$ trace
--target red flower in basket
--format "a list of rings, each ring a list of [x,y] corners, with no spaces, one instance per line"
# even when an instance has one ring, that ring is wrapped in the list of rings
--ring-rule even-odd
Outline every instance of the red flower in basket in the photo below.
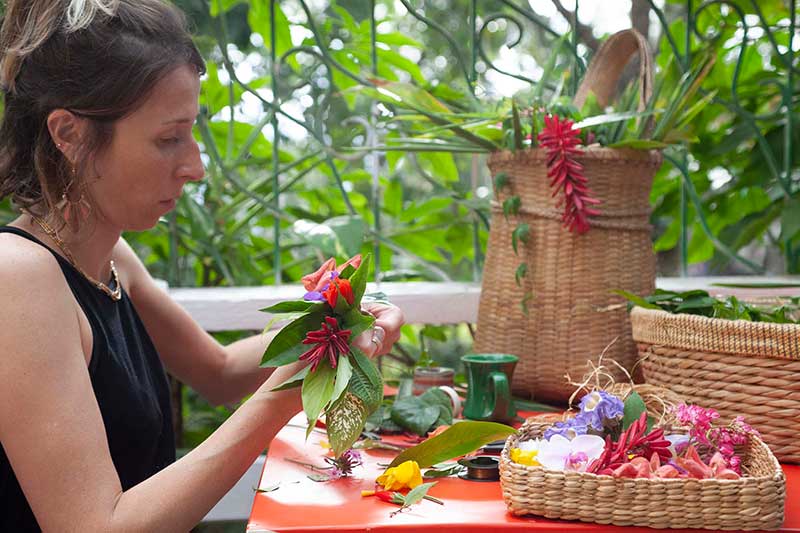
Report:
[[[554,188],[553,196],[563,190],[564,198],[558,201],[557,206],[564,206],[562,221],[565,227],[580,234],[590,230],[588,217],[601,214],[591,206],[601,203],[589,189],[587,180],[583,173],[583,166],[572,157],[582,152],[576,148],[580,143],[580,129],[573,129],[574,122],[568,119],[561,120],[557,115],[544,116],[545,126],[537,138],[547,152],[548,175],[551,179],[550,186]]]

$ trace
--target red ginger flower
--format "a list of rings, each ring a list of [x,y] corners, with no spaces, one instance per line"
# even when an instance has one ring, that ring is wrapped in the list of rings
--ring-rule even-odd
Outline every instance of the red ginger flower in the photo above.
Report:
[[[563,190],[564,196],[557,204],[557,206],[565,205],[562,220],[565,227],[580,234],[590,230],[588,217],[599,215],[599,211],[591,207],[600,203],[589,189],[587,180],[583,173],[583,166],[574,159],[574,155],[582,153],[577,147],[580,143],[579,137],[581,129],[573,129],[574,122],[568,119],[561,120],[556,114],[544,117],[545,126],[537,138],[547,152],[548,175],[551,179],[550,186],[554,188],[553,196]]]
[[[298,359],[311,361],[312,365],[311,369],[312,373],[317,367],[321,361],[327,357],[332,368],[336,368],[339,354],[348,353],[350,349],[348,342],[352,330],[341,330],[336,318],[328,316],[322,324],[322,329],[309,332],[306,337],[302,342],[304,344],[314,344],[316,345],[301,355]]]
[[[627,430],[622,433],[616,443],[611,442],[610,437],[606,436],[606,446],[601,456],[590,464],[586,471],[592,473],[596,473],[600,475],[612,475],[612,471],[629,462],[632,455],[636,456],[651,457],[653,453],[657,454],[661,460],[669,460],[672,454],[669,449],[670,442],[665,439],[663,429],[654,429],[647,433],[647,413],[642,413],[639,419],[631,424]]]

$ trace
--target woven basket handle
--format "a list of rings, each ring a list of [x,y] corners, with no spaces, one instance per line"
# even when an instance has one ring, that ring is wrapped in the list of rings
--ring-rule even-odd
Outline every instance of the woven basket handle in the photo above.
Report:
[[[647,41],[643,35],[634,29],[627,29],[614,34],[604,42],[593,57],[574,98],[573,103],[580,109],[584,103],[590,91],[596,95],[599,104],[604,107],[609,104],[615,91],[623,70],[631,57],[638,52],[640,60],[639,77],[639,98],[638,111],[643,111],[652,95],[653,89],[653,61]]]

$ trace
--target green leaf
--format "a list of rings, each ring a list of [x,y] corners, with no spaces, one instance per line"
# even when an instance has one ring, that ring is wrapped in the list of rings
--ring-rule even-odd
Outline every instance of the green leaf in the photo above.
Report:
[[[430,489],[432,487],[437,483],[435,482],[431,482],[429,483],[424,483],[418,486],[411,490],[405,495],[404,502],[403,506],[410,506],[422,500]]]
[[[306,366],[293,376],[288,379],[278,386],[270,390],[274,391],[278,391],[285,390],[298,387],[302,385],[304,379],[308,374],[310,370],[310,366]]]
[[[593,116],[583,120],[573,125],[573,129],[581,129],[611,123],[652,115],[657,112],[654,109],[649,111],[635,112],[621,112],[611,113]]]
[[[453,183],[459,180],[458,170],[452,154],[444,152],[425,152],[416,155],[421,166],[435,178],[445,183]]]
[[[423,473],[423,478],[440,478],[458,475],[467,470],[467,468],[459,463],[446,463],[438,465],[433,465],[432,468]]]
[[[800,200],[796,199],[793,199],[786,203],[781,213],[781,235],[782,239],[792,239],[800,230]]]
[[[301,344],[308,331],[319,329],[325,316],[321,313],[309,313],[298,318],[281,329],[272,340],[266,350],[261,362],[261,366],[282,366],[296,361],[301,354],[308,350],[309,346]]]
[[[336,237],[337,249],[336,255],[341,255],[352,256],[356,254],[360,251],[368,227],[361,216],[339,216],[326,220],[323,224],[331,229]]]
[[[318,312],[324,310],[324,303],[320,302],[313,302],[301,300],[297,300],[295,301],[287,301],[281,302],[266,308],[260,309],[259,311],[272,314],[293,313],[303,313]]]
[[[353,366],[353,370],[348,390],[361,399],[365,403],[368,415],[375,410],[380,405],[383,398],[383,383],[382,378],[375,364],[358,349],[353,348],[351,354]]]
[[[522,287],[522,280],[527,274],[527,268],[528,268],[526,263],[522,263],[518,265],[518,266],[515,272],[515,279],[517,286]]]
[[[528,223],[520,223],[512,232],[512,247],[515,253],[518,254],[517,244],[519,240],[520,241],[527,244],[530,234],[530,229]]]
[[[391,410],[391,417],[392,421],[418,435],[423,436],[427,433],[438,419],[440,415],[439,407],[435,405],[430,405],[420,401],[418,397],[412,396],[396,400]]]
[[[327,360],[323,360],[312,373],[311,371],[303,381],[302,390],[302,398],[303,408],[309,422],[309,426],[307,432],[307,437],[326,405],[330,402],[333,396],[336,370],[331,367]]]
[[[343,329],[348,329],[352,332],[350,335],[353,339],[374,325],[375,320],[374,316],[368,314],[364,314],[358,307],[354,306],[343,315],[339,326]],[[337,302],[337,308],[339,303]]]
[[[494,179],[494,186],[496,191],[499,192],[509,185],[510,179],[508,175],[503,172],[499,172]]]
[[[335,386],[332,396],[333,401],[338,400],[349,384],[350,379],[352,375],[352,366],[347,355],[345,354],[340,354],[337,364]]]
[[[514,195],[510,197],[503,201],[502,206],[504,215],[507,221],[509,216],[510,215],[517,215],[521,206],[521,200],[519,196]]]
[[[329,443],[337,458],[352,446],[361,434],[368,416],[367,405],[357,396],[348,390],[338,401],[336,401],[326,415],[326,424]]]
[[[634,391],[626,399],[624,405],[624,411],[622,425],[622,429],[623,431],[627,430],[629,426],[640,418],[642,413],[646,412],[646,406],[640,395]]]
[[[462,421],[455,424],[440,434],[404,451],[395,458],[389,466],[392,467],[409,460],[414,460],[423,468],[470,453],[490,442],[504,438],[516,433],[515,429],[509,426],[492,422],[470,421]]]
[[[614,143],[609,145],[610,148],[629,148],[642,150],[659,149],[663,149],[671,145],[658,141],[638,139],[630,139]]]
[[[612,293],[617,294],[628,300],[634,304],[642,308],[659,310],[662,308],[657,305],[651,303],[644,298],[627,291],[621,290],[613,290]]]
[[[209,12],[212,17],[217,17],[220,13],[225,12],[229,10],[234,6],[241,3],[244,3],[244,0],[212,0],[210,4],[210,8]]]
[[[354,302],[358,304],[360,303],[365,291],[372,259],[371,254],[368,254],[363,257],[358,269],[352,274],[349,279],[354,297]]]

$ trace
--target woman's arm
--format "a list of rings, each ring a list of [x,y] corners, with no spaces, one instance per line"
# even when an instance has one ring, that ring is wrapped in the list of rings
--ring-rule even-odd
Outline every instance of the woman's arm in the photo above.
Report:
[[[55,260],[46,251],[14,244],[18,248],[0,257],[0,290],[5,302],[0,308],[0,430],[0,441],[43,531],[170,532],[187,531],[200,520],[233,485],[286,422],[302,408],[299,390],[271,392],[273,387],[298,371],[300,363],[279,369],[221,427],[200,446],[163,471],[124,492],[109,452],[103,420],[92,389],[79,332],[79,310]]]
[[[275,368],[258,368],[264,352],[275,332],[260,334],[223,346],[200,327],[184,309],[171,299],[167,293],[155,284],[148,272],[122,238],[114,253],[130,282],[130,295],[163,361],[171,373],[216,405],[232,403],[253,392],[270,376]],[[354,344],[369,356],[381,355],[387,352],[400,336],[400,328],[404,321],[402,312],[395,306],[374,303],[364,307],[376,316],[376,332],[371,330],[357,338]]]

